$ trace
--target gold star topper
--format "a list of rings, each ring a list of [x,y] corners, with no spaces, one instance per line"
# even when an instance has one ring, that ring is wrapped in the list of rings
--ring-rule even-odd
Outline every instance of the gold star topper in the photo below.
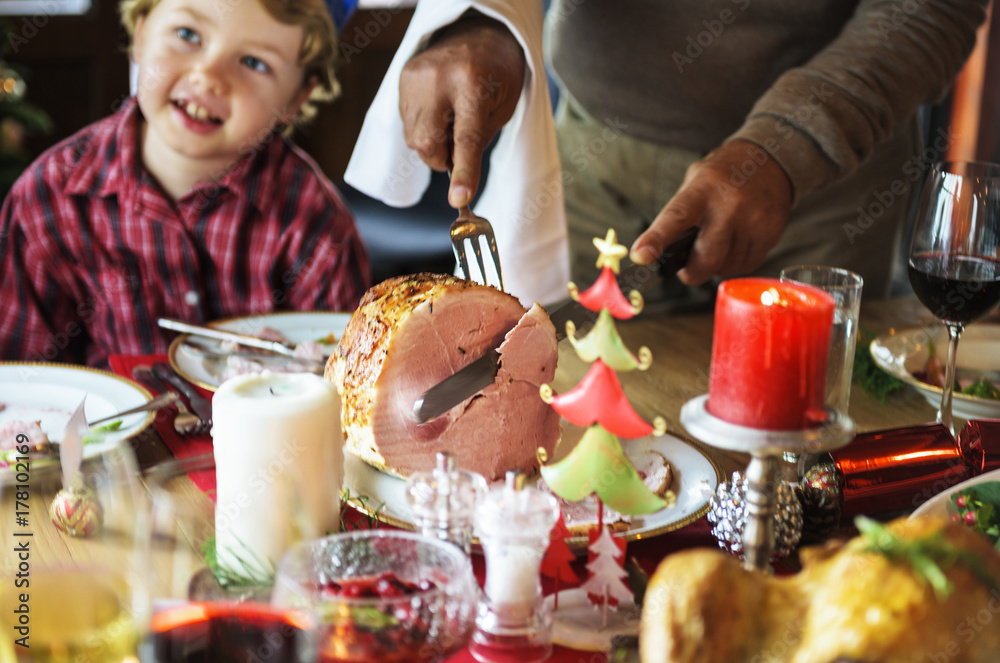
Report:
[[[594,245],[598,248],[600,255],[596,263],[597,268],[609,267],[617,275],[620,270],[620,260],[628,255],[628,251],[626,247],[618,243],[616,233],[614,229],[609,229],[605,239],[595,238],[593,240]]]

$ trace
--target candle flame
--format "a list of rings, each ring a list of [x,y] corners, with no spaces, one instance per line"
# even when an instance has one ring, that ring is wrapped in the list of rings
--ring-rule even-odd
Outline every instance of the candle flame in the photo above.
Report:
[[[780,305],[781,306],[788,306],[788,301],[782,297],[780,292],[775,287],[771,286],[766,290],[762,292],[760,298],[763,305],[768,306]]]

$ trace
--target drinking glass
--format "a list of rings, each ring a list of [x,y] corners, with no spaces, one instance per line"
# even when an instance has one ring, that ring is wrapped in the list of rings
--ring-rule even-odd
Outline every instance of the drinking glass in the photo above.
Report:
[[[824,405],[843,413],[847,412],[848,408],[857,338],[861,296],[863,281],[861,276],[851,271],[833,266],[813,265],[797,265],[784,268],[779,275],[781,280],[814,286],[830,294],[835,300],[834,318],[830,338],[830,346],[826,370]]]
[[[151,516],[144,531],[146,564],[151,614],[140,650],[140,660],[144,663],[194,663],[202,661],[269,661],[273,663],[311,663],[315,660],[314,639],[315,618],[309,611],[274,608],[269,602],[273,581],[273,568],[260,568],[255,556],[244,551],[234,551],[234,565],[225,567],[216,551],[216,534],[228,526],[227,519],[246,518],[252,512],[218,511],[215,502],[192,483],[184,472],[215,470],[214,459],[210,457],[195,463],[189,463],[173,474],[153,473],[147,478],[152,503]]]
[[[949,342],[941,401],[936,419],[954,433],[952,403],[958,342],[965,325],[988,313],[1000,299],[1000,165],[983,162],[940,162],[932,166],[926,179],[913,231],[909,254],[909,280],[918,299],[947,327]]]
[[[139,531],[148,504],[139,484],[135,458],[127,440],[96,441],[87,451],[78,470],[64,477],[57,461],[23,461],[19,452],[10,457],[11,465],[0,469],[0,505],[2,509],[4,554],[0,554],[0,636],[18,661],[57,663],[87,660],[96,663],[134,662],[144,612]]]

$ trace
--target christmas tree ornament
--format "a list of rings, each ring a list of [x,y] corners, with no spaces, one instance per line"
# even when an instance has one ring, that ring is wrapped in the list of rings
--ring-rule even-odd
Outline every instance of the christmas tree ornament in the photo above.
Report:
[[[615,277],[628,250],[618,242],[614,230],[609,230],[606,237],[593,240],[600,254],[596,265],[603,269],[597,281],[583,293],[573,282],[568,285],[571,298],[599,316],[586,336],[578,339],[574,325],[567,323],[567,334],[579,358],[592,365],[585,377],[572,390],[556,395],[548,384],[540,387],[541,398],[570,423],[586,429],[576,446],[560,461],[550,463],[545,450],[538,450],[542,477],[553,493],[568,502],[580,502],[597,496],[597,528],[589,531],[589,552],[588,575],[579,588],[561,592],[549,600],[555,613],[554,641],[580,649],[607,652],[612,637],[638,632],[638,612],[624,566],[626,540],[614,537],[603,522],[604,504],[624,515],[647,515],[672,506],[677,498],[668,489],[662,498],[648,488],[622,447],[620,438],[633,439],[651,435],[663,435],[666,430],[665,418],[657,416],[652,424],[645,421],[633,410],[616,373],[648,369],[653,361],[648,348],[641,348],[637,356],[630,352],[619,335],[614,321],[632,318],[642,309],[642,296],[634,290],[626,299]]]
[[[63,487],[55,496],[49,510],[53,525],[60,531],[75,537],[85,537],[93,535],[103,524],[103,510],[94,492],[88,487],[84,485],[79,473],[83,455],[83,437],[89,430],[84,413],[85,398],[74,412],[66,426],[60,448],[60,459]]]
[[[802,533],[799,545],[809,545],[821,543],[834,534],[839,526],[842,512],[839,494],[834,495],[831,491],[806,484],[801,484],[795,487],[795,491],[803,509],[803,518]]]
[[[77,486],[67,489],[62,489],[56,495],[49,509],[49,513],[53,523],[58,530],[75,537],[87,537],[95,533],[103,525],[103,510],[93,491],[83,486]]]
[[[749,512],[746,497],[748,489],[748,479],[739,472],[734,472],[730,483],[721,482],[710,501],[707,516],[708,521],[713,524],[712,533],[718,541],[720,548],[728,551],[741,559],[745,559],[743,539]],[[791,484],[782,481],[777,487],[777,507],[773,516],[775,539],[771,561],[785,557],[795,550],[800,540],[803,526],[803,508]]]

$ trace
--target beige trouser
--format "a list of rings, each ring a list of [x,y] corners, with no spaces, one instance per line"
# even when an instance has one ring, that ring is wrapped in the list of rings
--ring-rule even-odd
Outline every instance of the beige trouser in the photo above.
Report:
[[[783,267],[796,264],[824,264],[842,267],[860,273],[864,279],[864,297],[886,297],[899,264],[901,231],[910,212],[912,192],[919,187],[919,133],[915,119],[905,123],[851,176],[804,197],[796,206],[779,243],[753,274],[776,277]],[[696,153],[637,140],[625,134],[613,117],[603,123],[591,117],[564,93],[555,118],[564,181],[572,277],[583,288],[597,278],[595,237],[603,237],[613,224],[621,244],[628,246],[644,231],[679,187],[688,166],[702,156]],[[666,287],[668,293],[677,291],[677,282]],[[655,301],[657,294],[653,291],[646,294]]]

